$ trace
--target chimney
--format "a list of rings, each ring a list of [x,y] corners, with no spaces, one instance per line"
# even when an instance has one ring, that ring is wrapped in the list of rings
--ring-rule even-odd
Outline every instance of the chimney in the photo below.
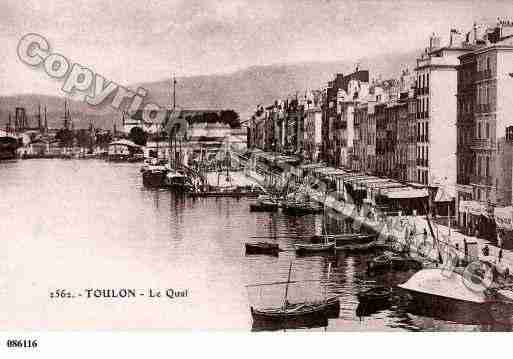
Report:
[[[430,38],[429,43],[429,51],[432,51],[437,49],[440,48],[440,37],[433,33]]]

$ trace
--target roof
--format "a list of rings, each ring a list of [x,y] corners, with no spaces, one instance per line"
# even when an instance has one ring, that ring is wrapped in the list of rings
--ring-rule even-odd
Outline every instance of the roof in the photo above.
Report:
[[[108,144],[110,145],[108,146],[113,145],[122,145],[130,147],[142,147],[129,140],[123,139],[119,139],[121,140],[114,141]]]

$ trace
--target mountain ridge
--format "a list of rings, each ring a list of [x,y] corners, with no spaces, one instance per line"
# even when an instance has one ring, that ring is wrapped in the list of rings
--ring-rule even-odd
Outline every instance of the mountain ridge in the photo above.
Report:
[[[264,65],[255,65],[228,73],[194,76],[177,78],[176,91],[176,104],[182,108],[227,109],[232,109],[238,112],[242,121],[248,118],[257,105],[271,103],[278,99],[303,93],[308,90],[319,88],[324,85],[337,73],[349,73],[354,71],[357,64],[353,61],[337,61],[323,62],[310,61],[305,62]],[[16,106],[25,106],[31,126],[37,125],[36,115],[38,103],[47,106],[49,127],[58,127],[62,125],[64,109],[64,97],[34,94],[21,94],[23,95],[0,96],[0,126],[6,126],[9,111],[13,114]],[[78,128],[86,128],[91,120],[96,127],[112,129],[114,124],[121,126],[121,112],[107,106],[93,107],[83,102],[67,99],[70,106],[72,117],[77,118],[75,125]],[[383,79],[397,77],[402,69],[401,64],[409,64],[412,68],[418,51],[398,54],[388,54],[358,60],[359,69],[369,69],[372,79],[380,74]],[[140,86],[149,91],[144,102],[151,102],[164,106],[171,105],[170,80],[163,79],[156,81],[134,84],[133,88]]]

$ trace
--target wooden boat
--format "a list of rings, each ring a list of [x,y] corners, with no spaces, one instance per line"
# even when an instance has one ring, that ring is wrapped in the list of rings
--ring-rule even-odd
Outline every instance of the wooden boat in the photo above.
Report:
[[[250,211],[254,212],[259,211],[263,211],[274,212],[278,210],[279,206],[279,201],[276,199],[268,195],[260,195],[256,200],[254,203],[250,203]]]
[[[308,253],[327,252],[331,252],[335,250],[335,242],[328,242],[324,243],[297,243],[293,244],[295,251],[301,253]]]
[[[298,216],[310,214],[317,214],[322,213],[323,207],[313,202],[301,202],[293,201],[289,200],[282,203],[282,208],[285,213],[292,215]]]
[[[279,245],[275,243],[262,242],[259,242],[255,243],[245,243],[245,251],[246,255],[260,254],[277,255],[278,255],[281,250],[280,251]]]
[[[328,313],[333,312],[339,312],[340,308],[340,302],[338,297],[332,297],[322,301],[295,303],[294,304],[288,303],[283,307],[279,308],[272,308],[256,309],[251,306],[251,313],[254,320],[261,321],[278,321],[310,317],[328,317]]]
[[[17,155],[17,150],[20,146],[20,142],[17,138],[7,134],[0,136],[0,160],[12,160],[16,159]]]
[[[389,300],[393,291],[389,288],[387,288],[382,286],[378,286],[359,293],[358,292],[357,297],[360,303],[380,302]]]
[[[293,324],[298,321],[307,322],[313,320],[325,319],[338,316],[340,309],[340,303],[338,297],[327,298],[325,291],[325,299],[318,301],[308,301],[297,303],[290,303],[287,298],[292,266],[292,261],[289,268],[288,278],[286,283],[284,299],[282,307],[274,307],[258,309],[251,306],[250,309],[254,324],[264,322],[276,322],[286,326],[287,323]],[[328,268],[328,280],[331,270],[331,262]]]
[[[151,166],[143,172],[142,171],[143,184],[145,187],[158,188],[162,187],[164,185],[164,181],[166,174],[170,171],[164,166]]]
[[[351,244],[339,246],[337,244],[336,249],[338,251],[342,250],[346,252],[347,253],[366,253],[373,252],[379,250],[376,241],[371,242],[363,244]]]
[[[164,187],[181,191],[187,191],[192,190],[192,185],[186,176],[177,171],[171,170],[164,176],[163,182],[163,187]]]
[[[252,197],[257,197],[262,193],[258,191],[241,191],[235,190],[233,191],[194,191],[189,193],[191,196],[196,197],[232,197],[236,198],[247,197],[251,198]]]
[[[314,316],[308,317],[304,317],[299,317],[290,319],[282,320],[254,319],[253,320],[252,326],[251,330],[255,332],[264,331],[272,331],[292,329],[297,329],[324,328],[328,326],[328,316]],[[338,312],[337,315],[338,318]]]
[[[404,270],[417,269],[417,270],[422,268],[422,264],[421,262],[410,257],[406,257],[397,255],[390,252],[385,252],[385,253],[376,257],[367,262],[368,267],[368,271],[377,271],[390,269],[391,270]]]
[[[336,242],[337,247],[340,246],[354,244],[362,244],[369,243],[375,240],[376,236],[375,234],[353,234],[346,233],[342,234],[327,234],[315,235],[311,237],[311,242],[316,243],[324,241],[325,239]]]

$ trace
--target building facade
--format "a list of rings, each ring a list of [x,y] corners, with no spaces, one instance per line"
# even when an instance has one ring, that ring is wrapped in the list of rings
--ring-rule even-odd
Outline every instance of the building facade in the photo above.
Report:
[[[459,214],[458,218],[461,225],[469,226],[483,234],[491,236],[494,231],[493,224],[480,216],[493,213],[493,208],[512,205],[510,171],[508,157],[510,139],[506,131],[513,123],[513,25],[500,22],[494,30],[489,32],[487,41],[481,44],[468,53],[460,56],[461,64],[458,69],[458,172],[457,195]],[[468,210],[475,207],[481,210]]]

